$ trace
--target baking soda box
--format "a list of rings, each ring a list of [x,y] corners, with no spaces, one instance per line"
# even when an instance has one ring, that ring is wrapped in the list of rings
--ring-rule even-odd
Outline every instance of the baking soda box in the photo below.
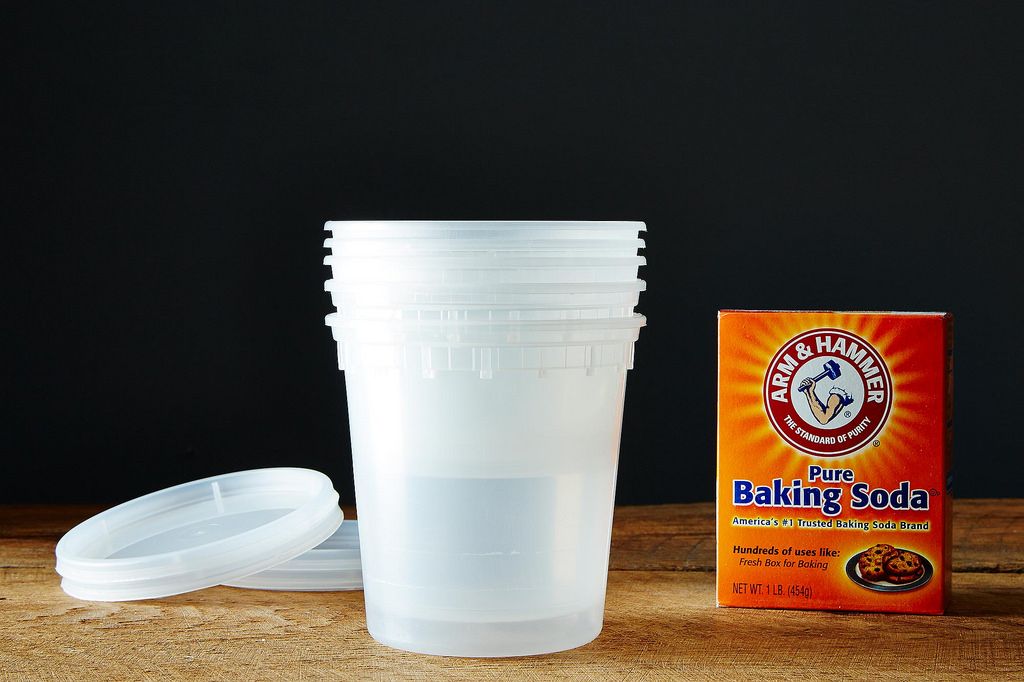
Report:
[[[952,317],[942,313],[721,311],[719,317],[717,544],[717,601],[719,606],[873,611],[939,614],[944,610],[950,588],[950,512]]]

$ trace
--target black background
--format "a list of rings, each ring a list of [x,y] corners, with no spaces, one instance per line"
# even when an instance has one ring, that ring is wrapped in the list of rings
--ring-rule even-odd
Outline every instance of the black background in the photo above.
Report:
[[[963,496],[1018,496],[1024,458],[1021,448],[1022,228],[1022,52],[1020,4],[811,2],[122,3],[96,1],[80,4],[7,3],[0,26],[3,82],[3,201],[6,320],[2,498],[9,501],[114,501],[201,476],[257,466],[306,465],[330,474],[347,502],[353,500],[343,380],[327,328],[321,225],[327,219],[377,218],[640,219],[649,225],[643,331],[628,393],[619,482],[620,503],[708,500],[714,497],[715,311],[721,307],[952,310],[957,316],[956,492]]]

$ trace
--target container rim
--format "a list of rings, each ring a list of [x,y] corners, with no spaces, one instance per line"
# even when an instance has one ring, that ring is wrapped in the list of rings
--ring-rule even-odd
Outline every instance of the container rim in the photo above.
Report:
[[[325,222],[324,229],[332,231],[337,229],[356,228],[385,229],[389,227],[410,227],[442,229],[473,230],[499,229],[503,230],[516,229],[547,229],[551,228],[575,230],[617,230],[646,231],[646,224],[641,221],[558,221],[546,220],[524,221],[502,220],[330,220]]]
[[[641,267],[646,265],[646,258],[642,256],[589,256],[583,257],[561,256],[455,256],[446,253],[439,255],[411,255],[405,254],[389,256],[380,255],[364,256],[326,255],[322,264],[333,267],[342,266],[393,263],[398,263],[412,267],[443,270],[484,269],[544,269],[585,268],[617,268],[633,266]]]
[[[608,331],[630,329],[639,329],[646,326],[646,317],[638,312],[627,317],[574,320],[437,320],[349,319],[341,317],[336,311],[325,316],[325,323],[328,327],[341,329],[350,328],[368,329],[372,328],[411,331],[422,329],[437,331],[472,328],[479,329],[494,328],[502,333],[513,332],[567,332],[593,330]]]
[[[347,248],[360,248],[399,249],[407,251],[512,251],[516,252],[529,251],[546,251],[561,250],[582,252],[595,251],[625,251],[646,248],[645,239],[636,238],[616,239],[605,238],[585,239],[545,239],[541,238],[521,239],[511,239],[499,236],[467,240],[449,237],[390,237],[366,236],[338,237],[332,236],[324,239],[323,245],[324,249]]]
[[[555,294],[620,293],[643,292],[647,290],[646,281],[641,279],[619,282],[551,283],[487,283],[483,284],[456,282],[452,283],[411,283],[377,282],[354,283],[337,281],[332,278],[324,281],[324,292],[342,291],[355,294],[359,289],[371,288],[392,290],[397,293],[438,294],[466,293],[473,294]]]

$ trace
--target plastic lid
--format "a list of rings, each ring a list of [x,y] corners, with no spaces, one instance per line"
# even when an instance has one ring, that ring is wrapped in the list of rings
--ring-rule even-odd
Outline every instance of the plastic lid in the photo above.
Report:
[[[357,237],[370,236],[375,238],[388,237],[439,237],[477,233],[497,233],[507,237],[525,234],[534,239],[539,235],[549,239],[586,237],[597,234],[633,238],[641,231],[646,231],[645,223],[636,221],[404,221],[326,221],[324,229],[333,232],[336,238],[340,235]]]
[[[646,281],[638,279],[623,282],[559,283],[496,283],[483,285],[472,283],[450,282],[438,284],[369,284],[341,282],[329,278],[324,285],[324,291],[340,291],[357,294],[367,291],[381,291],[400,294],[449,295],[478,294],[482,295],[499,294],[524,295],[542,293],[552,293],[563,295],[639,292],[646,291]]]
[[[324,256],[323,265],[348,269],[359,266],[366,267],[394,267],[398,265],[423,269],[548,269],[571,268],[608,268],[632,266],[637,267],[646,266],[646,257],[637,255],[600,257],[596,256],[579,257],[565,256],[548,257],[542,256],[512,256],[462,255],[443,252],[438,255],[400,255],[392,257],[380,256],[352,256],[332,255]]]
[[[63,576],[62,587],[70,596],[88,600],[111,601],[159,598],[205,588],[247,576],[292,559],[319,545],[337,530],[343,519],[336,492],[329,478],[318,471],[296,468],[267,468],[220,475],[160,490],[117,506],[88,519],[65,534],[56,547],[56,571]]]
[[[227,586],[255,589],[291,591],[341,591],[362,589],[362,575],[357,520],[346,520],[332,536],[315,548],[287,562],[247,577],[226,582]]]
[[[332,279],[325,282],[325,290],[329,292],[334,306],[387,307],[417,309],[427,306],[435,306],[439,309],[480,309],[491,308],[504,310],[529,309],[540,307],[585,308],[589,307],[634,306],[638,304],[640,295],[646,285],[642,280],[612,284],[577,284],[555,285],[518,284],[473,286],[455,285],[437,285],[433,286],[337,283]]]
[[[646,317],[635,313],[622,318],[555,320],[467,320],[463,319],[453,320],[434,319],[430,320],[381,319],[361,320],[350,320],[336,312],[328,314],[325,318],[325,322],[332,330],[357,328],[366,330],[421,331],[428,333],[442,332],[450,335],[456,329],[463,333],[471,333],[475,331],[505,334],[513,333],[550,332],[570,334],[576,332],[610,332],[618,330],[637,330],[646,325]]]
[[[325,239],[323,246],[339,254],[392,256],[402,254],[427,254],[441,252],[459,253],[480,251],[485,252],[555,255],[559,253],[567,256],[616,254],[629,253],[635,254],[637,249],[646,248],[643,239],[563,239],[559,240],[529,239],[512,240],[499,238],[491,239],[428,239],[424,238],[390,239],[355,238],[343,239],[332,237]]]

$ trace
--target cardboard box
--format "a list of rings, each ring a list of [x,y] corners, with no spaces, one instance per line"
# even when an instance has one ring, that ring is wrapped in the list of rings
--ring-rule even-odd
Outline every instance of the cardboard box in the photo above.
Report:
[[[718,606],[875,611],[936,614],[944,612],[950,589],[952,317],[944,313],[725,311],[719,312],[717,572]]]

